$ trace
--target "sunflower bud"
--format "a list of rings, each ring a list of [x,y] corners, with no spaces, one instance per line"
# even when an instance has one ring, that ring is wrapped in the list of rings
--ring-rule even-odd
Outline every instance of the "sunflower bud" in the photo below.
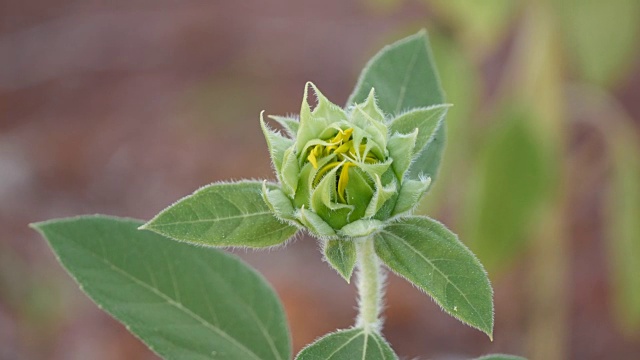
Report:
[[[271,209],[279,218],[305,227],[318,236],[324,238],[345,238],[365,236],[376,230],[382,221],[406,212],[410,212],[429,185],[429,179],[410,180],[403,178],[413,158],[418,132],[418,128],[407,134],[397,133],[391,134],[384,115],[377,105],[373,88],[364,103],[357,104],[345,110],[329,101],[311,82],[306,85],[298,123],[291,118],[271,117],[282,125],[290,136],[286,137],[269,129],[261,117],[261,123],[269,148],[275,170],[281,185],[280,189],[263,187],[263,197]],[[316,94],[317,104],[313,110],[307,101],[310,89]]]

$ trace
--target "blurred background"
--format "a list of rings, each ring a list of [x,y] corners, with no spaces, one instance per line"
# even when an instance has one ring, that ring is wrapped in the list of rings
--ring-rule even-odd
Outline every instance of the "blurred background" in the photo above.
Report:
[[[66,0],[40,1],[0,0],[0,359],[156,359],[155,355],[83,295],[58,264],[48,246],[27,224],[34,221],[88,213],[102,213],[146,219],[200,186],[223,179],[274,178],[258,122],[258,113],[283,114],[298,113],[305,81],[314,81],[333,102],[344,104],[364,63],[383,45],[426,27],[449,100],[454,105],[448,118],[448,145],[440,177],[419,211],[444,221],[476,252],[489,271],[495,290],[496,316],[495,341],[447,316],[426,296],[401,279],[389,275],[385,335],[404,359],[463,359],[491,352],[517,353],[535,359],[635,359],[640,353],[640,4],[638,0],[484,0],[267,1]],[[266,275],[284,302],[292,330],[294,351],[329,331],[350,326],[355,315],[355,290],[324,264],[316,241],[302,236],[285,249],[237,253]]]

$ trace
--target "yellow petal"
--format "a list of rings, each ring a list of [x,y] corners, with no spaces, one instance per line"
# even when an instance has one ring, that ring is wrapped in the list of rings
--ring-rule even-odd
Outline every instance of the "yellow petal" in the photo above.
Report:
[[[316,157],[314,153],[314,151],[311,151],[307,158],[312,165],[313,167],[317,169],[317,161]]]
[[[314,187],[319,182],[326,173],[335,167],[341,164],[341,162],[335,161],[324,166],[317,172],[314,178],[313,183]]]
[[[352,141],[349,141],[339,146],[335,151],[335,153],[345,153],[354,146]]]
[[[348,171],[349,167],[353,165],[353,164],[348,162],[343,165],[338,183],[338,194],[340,198],[340,200],[344,203],[346,203],[346,200],[344,196],[346,187],[348,183],[349,178]]]

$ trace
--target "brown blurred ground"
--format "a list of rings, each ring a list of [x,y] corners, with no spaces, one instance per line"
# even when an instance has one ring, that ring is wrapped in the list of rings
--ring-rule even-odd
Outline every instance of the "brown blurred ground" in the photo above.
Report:
[[[304,81],[313,80],[334,102],[345,102],[361,66],[397,29],[423,24],[431,17],[428,8],[411,3],[384,15],[357,2],[331,1],[70,1],[0,1],[0,246],[0,359],[154,359],[154,355],[88,300],[63,271],[43,241],[26,226],[29,222],[87,213],[103,213],[147,219],[172,202],[200,186],[220,179],[273,178],[257,120],[261,109],[273,114],[298,112]],[[432,301],[405,282],[390,275],[388,288],[385,335],[399,354],[406,358],[444,358],[448,356],[475,356],[489,352],[525,353],[526,293],[522,280],[527,270],[526,261],[494,280],[496,295],[496,329],[493,341],[442,313]],[[350,326],[355,315],[355,290],[322,263],[316,242],[303,236],[282,250],[240,253],[268,277],[284,301],[292,330],[295,351],[331,329]],[[594,197],[574,199],[578,211],[572,216],[573,242],[570,312],[570,354],[573,359],[631,359],[640,352],[640,340],[621,336],[610,319],[602,238],[597,221],[602,201]],[[616,94],[636,117],[639,113],[640,65],[637,61],[633,74]],[[499,53],[483,67],[489,86],[501,61]],[[446,213],[435,216],[447,221]],[[597,144],[593,157],[598,160]]]

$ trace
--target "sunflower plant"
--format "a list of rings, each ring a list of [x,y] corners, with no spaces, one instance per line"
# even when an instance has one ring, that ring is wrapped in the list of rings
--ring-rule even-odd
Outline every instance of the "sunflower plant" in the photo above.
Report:
[[[280,246],[302,231],[319,240],[326,261],[348,282],[357,268],[358,316],[353,327],[328,334],[303,349],[295,359],[398,359],[382,334],[381,304],[383,296],[384,268],[404,278],[430,296],[447,313],[493,338],[493,291],[482,265],[460,240],[439,221],[412,213],[436,178],[445,143],[445,117],[450,106],[444,99],[424,30],[382,49],[365,67],[345,107],[334,104],[311,82],[305,84],[299,116],[259,116],[277,181],[242,181],[211,184],[176,202],[148,222],[97,215],[47,221],[31,225],[46,238],[60,261],[82,288],[101,308],[110,313],[161,357],[171,359],[283,360],[291,358],[291,341],[282,306],[272,288],[250,266],[218,248],[232,247],[261,248]],[[507,359],[506,355],[491,355],[485,359]]]

